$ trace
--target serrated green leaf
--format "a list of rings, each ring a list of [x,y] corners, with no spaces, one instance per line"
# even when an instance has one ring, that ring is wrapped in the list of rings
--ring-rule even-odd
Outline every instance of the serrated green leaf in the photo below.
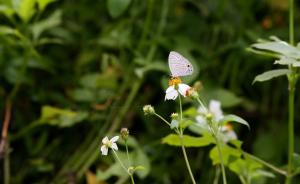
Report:
[[[221,124],[224,124],[228,122],[235,122],[245,125],[250,129],[250,127],[247,121],[238,116],[231,114],[224,116],[220,121]]]
[[[222,157],[224,165],[226,165],[230,162],[229,161],[230,156],[235,157],[240,157],[241,153],[241,152],[236,149],[230,147],[224,144],[221,146]],[[211,150],[209,155],[212,161],[213,161],[213,165],[220,164],[221,162],[217,146],[216,146],[212,149]]]
[[[131,1],[132,0],[107,0],[107,7],[108,11],[111,16],[111,17],[116,18],[123,14],[125,12],[129,5]]]
[[[272,70],[268,71],[256,76],[253,82],[254,83],[258,81],[259,82],[261,82],[269,80],[273,78],[278,77],[284,75],[290,74],[292,72],[288,69],[275,69],[277,70]]]
[[[165,137],[162,139],[162,143],[167,144],[173,146],[181,146],[182,144],[187,147],[201,147],[209,145],[215,142],[213,137],[209,135],[205,134],[207,135],[200,137],[195,137],[187,135],[183,135],[182,140],[181,139],[178,134],[169,134],[169,135]]]

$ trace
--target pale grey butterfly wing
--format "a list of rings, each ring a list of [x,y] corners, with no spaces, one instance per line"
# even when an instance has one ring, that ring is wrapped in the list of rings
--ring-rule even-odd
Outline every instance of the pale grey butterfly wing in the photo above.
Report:
[[[193,72],[193,67],[189,61],[180,54],[174,51],[171,51],[168,58],[168,62],[172,77],[184,76],[191,75]]]

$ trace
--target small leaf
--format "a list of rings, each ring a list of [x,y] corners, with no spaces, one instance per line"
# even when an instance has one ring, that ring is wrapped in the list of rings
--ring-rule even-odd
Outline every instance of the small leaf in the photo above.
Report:
[[[195,121],[193,121],[189,119],[185,119],[180,122],[180,126],[183,130],[184,129],[189,126],[195,123],[193,122]]]
[[[269,51],[270,52],[277,53],[288,57],[292,57],[296,59],[300,59],[300,50],[297,48],[288,44],[287,42],[281,41],[272,41],[270,42],[266,42],[253,44],[252,47],[256,49]]]
[[[228,122],[235,122],[245,125],[250,129],[250,127],[247,121],[235,115],[231,114],[224,116],[224,118],[219,121],[221,122],[219,123],[224,124]]]
[[[86,118],[87,118],[88,114],[85,112],[77,112],[66,109],[62,109],[55,107],[45,105],[47,106],[43,106],[41,111],[41,116],[39,120],[41,123],[45,123],[61,127],[68,127],[80,122]]]
[[[132,0],[107,0],[107,6],[109,13],[112,16],[110,17],[116,18],[123,14],[125,12],[129,5],[131,1]]]
[[[61,22],[61,18],[62,12],[59,10],[57,10],[51,15],[47,18],[42,20],[42,21],[34,23],[31,27],[32,33],[35,40],[37,40],[43,32],[44,32],[59,25]]]
[[[227,165],[229,163],[229,159],[231,156],[234,157],[240,157],[241,153],[241,152],[236,149],[230,147],[226,145],[222,145],[221,147],[222,157],[224,165]],[[213,161],[213,165],[219,164],[221,163],[219,154],[217,146],[216,146],[211,150],[209,155],[212,161]]]
[[[57,0],[37,0],[38,6],[38,7],[41,12],[44,11],[44,10],[48,4],[49,4],[56,1]]]
[[[173,146],[181,146],[182,144],[187,147],[201,147],[206,146],[210,144],[214,143],[214,139],[212,136],[208,135],[207,135],[200,137],[195,137],[187,135],[183,135],[182,139],[178,136],[180,135],[173,134],[169,134],[169,135],[165,137],[162,139],[162,143],[167,144]]]
[[[277,70],[272,70],[268,71],[256,76],[253,82],[254,84],[256,81],[261,82],[266,81],[271,79],[277,77],[284,75],[290,74],[292,72],[288,69],[275,69]]]
[[[20,3],[16,6],[18,6],[17,11],[18,14],[24,22],[28,22],[34,14],[35,13],[35,9],[34,6],[36,2],[36,0],[20,0],[22,1],[17,1]]]

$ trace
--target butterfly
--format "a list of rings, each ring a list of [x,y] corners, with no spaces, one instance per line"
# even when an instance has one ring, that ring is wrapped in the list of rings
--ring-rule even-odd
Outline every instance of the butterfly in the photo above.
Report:
[[[184,57],[180,54],[174,51],[171,51],[168,57],[168,62],[171,73],[171,76],[174,77],[184,76],[191,75],[193,72],[193,67],[191,63]]]

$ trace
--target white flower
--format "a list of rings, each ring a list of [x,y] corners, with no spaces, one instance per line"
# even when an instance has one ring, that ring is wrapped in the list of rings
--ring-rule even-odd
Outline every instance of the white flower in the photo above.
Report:
[[[110,148],[114,150],[118,150],[117,144],[116,143],[119,138],[119,136],[115,136],[109,140],[109,139],[107,136],[102,139],[102,144],[101,149],[102,155],[107,155],[108,151],[108,148]]]
[[[175,86],[169,86],[166,91],[165,100],[175,100],[178,96],[179,95],[178,92],[183,96],[186,97],[186,91],[191,87],[185,84],[178,84],[178,90],[175,89]]]
[[[236,140],[237,138],[237,136],[233,129],[232,125],[228,123],[227,124],[221,127],[221,130],[222,134],[221,139],[226,143],[230,141],[231,140]]]
[[[203,107],[202,106],[198,108],[198,113],[199,111],[200,115],[196,117],[196,121],[197,120],[199,126],[207,126],[207,115],[210,115],[211,117],[214,122],[218,122],[224,117],[223,114],[221,107],[221,103],[219,101],[215,100],[211,100],[209,103],[209,105],[208,109]]]
[[[191,88],[191,87],[186,84],[181,83],[181,79],[178,77],[174,77],[169,80],[169,86],[166,91],[165,100],[174,100],[178,97],[179,93],[183,96],[186,97],[186,94],[187,90]]]

